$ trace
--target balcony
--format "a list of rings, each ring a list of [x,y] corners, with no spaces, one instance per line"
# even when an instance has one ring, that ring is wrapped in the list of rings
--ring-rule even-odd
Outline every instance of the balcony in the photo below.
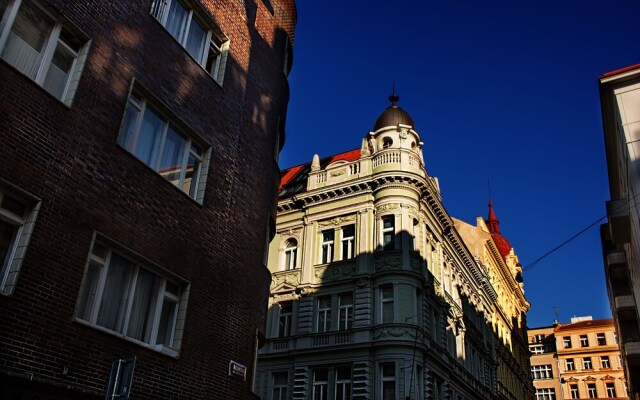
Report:
[[[631,228],[629,214],[629,204],[626,199],[621,199],[617,200],[611,200],[606,203],[607,212],[612,243],[615,244],[622,244],[629,243]]]
[[[311,337],[311,347],[323,347],[327,346],[349,344],[353,343],[353,333],[350,331],[342,331],[340,332],[334,332],[315,335]]]

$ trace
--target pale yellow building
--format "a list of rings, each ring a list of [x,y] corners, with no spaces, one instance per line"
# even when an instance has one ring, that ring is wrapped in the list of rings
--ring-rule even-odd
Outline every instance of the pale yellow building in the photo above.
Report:
[[[525,299],[522,278],[522,268],[512,246],[500,232],[498,220],[494,212],[491,200],[489,206],[489,215],[486,221],[481,217],[476,218],[476,227],[454,218],[454,225],[479,264],[487,271],[491,285],[495,289],[497,296],[492,306],[492,326],[494,333],[497,367],[497,391],[500,399],[531,399],[533,394],[533,388],[529,372],[530,368],[529,353],[527,342],[526,314],[530,308],[530,303]]]

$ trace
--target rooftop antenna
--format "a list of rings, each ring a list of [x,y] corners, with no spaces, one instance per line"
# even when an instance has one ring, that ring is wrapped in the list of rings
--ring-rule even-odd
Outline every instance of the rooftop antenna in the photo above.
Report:
[[[556,317],[554,321],[554,325],[557,325],[559,322],[559,308],[558,306],[554,306],[554,310],[555,316]]]

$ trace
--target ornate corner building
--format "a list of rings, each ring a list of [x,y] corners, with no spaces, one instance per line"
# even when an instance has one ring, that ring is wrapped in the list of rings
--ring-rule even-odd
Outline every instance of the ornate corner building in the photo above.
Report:
[[[615,325],[619,338],[623,364],[628,381],[629,396],[634,400],[640,400],[640,227],[639,223],[640,213],[640,166],[638,156],[640,131],[640,64],[607,73],[600,78],[600,96],[609,182],[611,200],[607,202],[607,223],[601,226],[601,237],[608,293]]]
[[[574,317],[568,325],[556,323],[551,326],[529,329],[529,346],[532,353],[531,362],[531,374],[536,388],[537,398],[541,400],[570,399],[612,399],[627,400],[627,381],[624,375],[624,370],[620,355],[620,350],[613,319],[594,320],[590,317]]]
[[[265,249],[274,232],[279,176],[277,154],[284,142],[284,125],[289,94],[287,75],[291,66],[296,10],[293,0],[248,1],[146,0],[126,1],[0,0],[0,305],[0,399],[104,399],[113,365],[123,365],[117,360],[136,360],[132,375],[118,375],[108,398],[171,399],[251,399],[258,333],[264,329],[270,274],[266,267]]]
[[[443,206],[437,179],[427,175],[422,150],[423,145],[410,115],[397,105],[398,96],[390,96],[391,105],[375,120],[374,128],[362,141],[361,148],[320,159],[316,154],[311,162],[283,171],[276,226],[276,235],[270,246],[268,266],[272,276],[265,346],[260,349],[255,388],[261,398],[273,400],[296,399],[450,399],[454,400],[516,398],[522,393],[534,394],[528,374],[528,352],[510,356],[525,365],[523,391],[514,388],[512,395],[502,395],[507,389],[499,385],[496,329],[501,328],[500,340],[505,346],[514,344],[511,333],[524,326],[523,315],[505,309],[501,322],[495,322],[498,294],[491,281],[499,282],[501,274],[508,274],[504,290],[511,290],[517,267],[508,265],[489,234],[483,253],[488,260],[479,260],[468,250],[465,239]],[[514,370],[518,385],[523,374],[518,366],[506,366]],[[525,313],[529,304],[524,301],[517,304]]]

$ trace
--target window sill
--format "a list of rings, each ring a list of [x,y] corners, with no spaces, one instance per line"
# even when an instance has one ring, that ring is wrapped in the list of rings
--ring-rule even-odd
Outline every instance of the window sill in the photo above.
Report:
[[[164,355],[177,359],[179,358],[179,351],[175,349],[161,345],[152,345],[129,337],[125,335],[100,326],[91,323],[76,317],[75,316],[74,321],[80,324],[99,331],[106,333],[148,349],[152,350]]]

